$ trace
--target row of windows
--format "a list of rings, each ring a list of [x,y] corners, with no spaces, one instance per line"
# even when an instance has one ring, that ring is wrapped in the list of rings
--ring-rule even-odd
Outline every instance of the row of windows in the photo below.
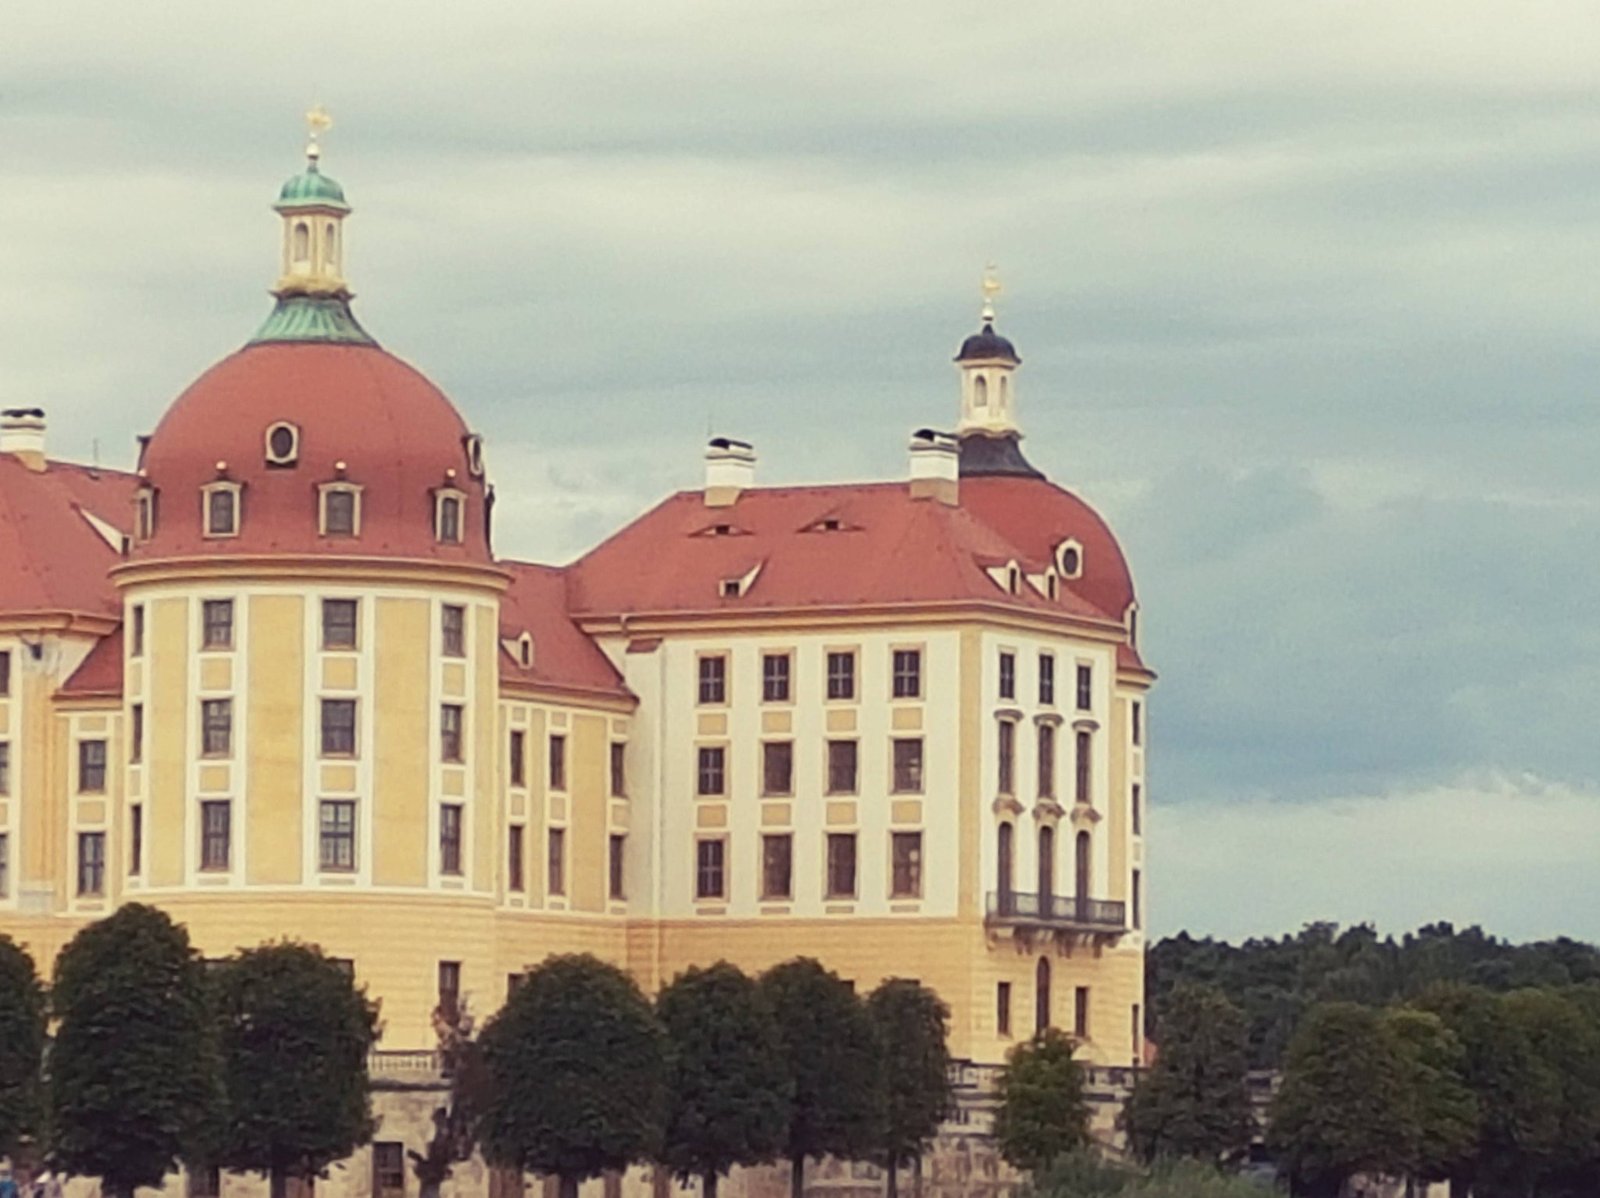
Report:
[[[360,600],[352,598],[326,598],[321,603],[321,649],[326,650],[353,650],[358,648]],[[209,599],[202,601],[201,648],[208,650],[232,650],[235,646],[235,605],[233,599]],[[440,607],[440,645],[443,655],[457,658],[465,656],[466,630],[466,611],[462,605],[445,604]],[[140,604],[132,607],[129,640],[129,655],[136,658],[143,655],[145,640],[145,608]]]
[[[727,654],[710,654],[699,657],[697,699],[700,705],[722,705],[728,703],[730,695],[729,660]],[[855,700],[858,692],[858,653],[852,649],[827,652],[826,695],[829,700]],[[921,650],[896,648],[891,655],[891,696],[897,699],[917,699],[922,697],[923,675]],[[790,702],[792,697],[792,656],[787,653],[767,653],[762,655],[762,701],[775,703]]]
[[[1045,706],[1054,706],[1056,702],[1056,659],[1054,653],[1040,652],[1038,656],[1038,704]],[[998,692],[1000,700],[1013,701],[1017,698],[1017,655],[1011,651],[1003,651],[999,654],[998,669]],[[1078,663],[1076,667],[1074,704],[1078,710],[1086,711],[1092,709],[1093,689],[1093,670],[1090,664]]]
[[[922,737],[895,737],[890,741],[891,793],[918,794],[924,791],[924,770],[923,741]],[[859,792],[859,742],[854,739],[830,739],[825,742],[826,794],[854,794]],[[762,794],[766,796],[787,796],[794,794],[794,741],[764,741],[762,745]],[[696,751],[696,793],[703,797],[725,797],[729,792],[728,749],[724,746],[699,746]]]
[[[857,898],[857,834],[852,832],[827,833],[824,860],[825,898],[841,900]],[[761,898],[768,901],[793,899],[793,836],[789,833],[769,833],[761,836]],[[892,832],[889,839],[891,860],[889,897],[894,899],[922,897],[922,832]],[[695,896],[703,901],[728,898],[727,843],[726,837],[703,837],[696,842]]]
[[[319,535],[336,538],[357,538],[361,535],[362,486],[341,481],[322,484],[317,488],[317,524]],[[207,538],[227,538],[240,535],[244,514],[244,489],[242,484],[220,480],[201,489],[202,531]],[[434,491],[433,536],[439,543],[461,543],[463,538],[466,495],[453,488],[441,488]],[[139,493],[136,512],[136,540],[149,540],[154,534],[158,519],[159,499],[157,490],[147,488]]]
[[[1051,992],[1051,968],[1049,959],[1040,957],[1035,970],[1035,997],[1034,1030],[1039,1033],[1051,1026],[1053,1019]],[[1088,986],[1076,986],[1074,990],[1072,1034],[1076,1040],[1085,1041],[1091,1039],[1091,992]],[[1003,980],[996,986],[996,1031],[1002,1037],[1012,1037],[1012,983]],[[1142,1036],[1141,1005],[1136,1003],[1130,1006],[1131,1042],[1135,1059],[1139,1059]]]

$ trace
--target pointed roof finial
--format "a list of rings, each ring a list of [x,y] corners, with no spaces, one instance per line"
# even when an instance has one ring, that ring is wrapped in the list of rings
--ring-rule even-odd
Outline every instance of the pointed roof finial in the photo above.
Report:
[[[994,301],[1003,289],[998,277],[997,266],[991,262],[985,268],[981,288],[984,299],[981,316],[985,324],[994,322],[996,315]]]
[[[314,168],[320,156],[319,136],[332,127],[333,122],[331,116],[319,102],[306,112],[305,117],[309,132],[309,138],[306,154],[309,161]]]

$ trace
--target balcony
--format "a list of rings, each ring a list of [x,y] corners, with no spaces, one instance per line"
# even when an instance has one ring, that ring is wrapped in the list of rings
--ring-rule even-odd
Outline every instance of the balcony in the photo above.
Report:
[[[1126,905],[1123,901],[1102,900],[1069,895],[1037,894],[1010,891],[989,893],[986,922],[992,926],[1117,937],[1127,930]]]

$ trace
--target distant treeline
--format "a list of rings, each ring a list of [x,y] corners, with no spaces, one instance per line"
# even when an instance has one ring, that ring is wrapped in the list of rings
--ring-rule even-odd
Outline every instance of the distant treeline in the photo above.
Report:
[[[1371,1007],[1413,1001],[1437,983],[1459,983],[1498,992],[1600,982],[1600,947],[1566,938],[1516,945],[1473,926],[1458,930],[1448,923],[1435,923],[1399,938],[1381,937],[1369,924],[1345,928],[1331,922],[1308,924],[1299,934],[1278,939],[1250,939],[1238,945],[1208,937],[1196,940],[1185,932],[1154,944],[1147,957],[1147,1005],[1150,1034],[1159,1046],[1163,1019],[1172,990],[1183,983],[1205,983],[1217,987],[1244,1012],[1248,1026],[1250,1063],[1253,1068],[1280,1068],[1289,1042],[1306,1011],[1322,1002],[1353,1002]]]

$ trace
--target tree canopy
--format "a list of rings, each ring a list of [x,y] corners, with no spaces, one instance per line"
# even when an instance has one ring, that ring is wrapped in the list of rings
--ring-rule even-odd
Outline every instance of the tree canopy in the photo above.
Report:
[[[1084,1091],[1084,1072],[1074,1057],[1075,1043],[1061,1030],[1049,1026],[1029,1040],[1013,1047],[998,1080],[998,1107],[994,1132],[1002,1156],[1015,1167],[1035,1174],[1049,1167],[1052,1163],[1088,1144],[1088,1107]]]
[[[875,1025],[884,1064],[884,1115],[882,1129],[882,1153],[888,1173],[888,1194],[893,1198],[898,1192],[897,1168],[919,1158],[949,1110],[951,1100],[950,1057],[947,1044],[949,1009],[935,992],[909,979],[888,979],[869,995],[866,1008]]]
[[[46,1023],[46,999],[31,956],[6,935],[0,935],[0,1157],[14,1157],[21,1142],[37,1134],[42,1108],[41,1069]]]

